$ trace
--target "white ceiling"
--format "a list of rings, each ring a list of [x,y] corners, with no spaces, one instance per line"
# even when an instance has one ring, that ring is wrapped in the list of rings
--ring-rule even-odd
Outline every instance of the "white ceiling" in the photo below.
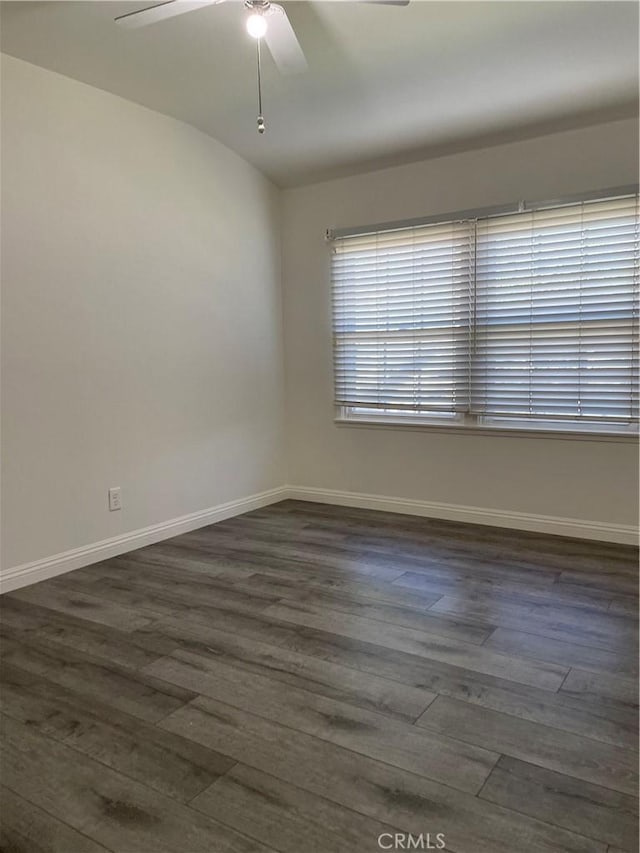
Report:
[[[407,8],[348,2],[284,2],[309,62],[308,74],[282,77],[267,54],[263,75],[266,135],[257,135],[255,43],[245,32],[241,2],[205,7],[141,29],[125,30],[112,24],[114,16],[153,4],[153,2],[2,2],[2,50],[188,122],[228,145],[283,187],[452,151],[636,114],[638,93],[638,3],[568,0],[492,2],[429,2],[413,0]]]

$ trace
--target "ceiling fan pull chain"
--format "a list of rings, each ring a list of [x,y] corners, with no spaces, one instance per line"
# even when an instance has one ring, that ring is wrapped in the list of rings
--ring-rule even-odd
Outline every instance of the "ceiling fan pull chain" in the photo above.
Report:
[[[262,102],[261,79],[261,58],[260,45],[261,39],[256,39],[257,53],[257,75],[258,97],[258,108],[257,129],[260,134],[264,134],[265,130],[265,125],[264,118],[262,114]]]

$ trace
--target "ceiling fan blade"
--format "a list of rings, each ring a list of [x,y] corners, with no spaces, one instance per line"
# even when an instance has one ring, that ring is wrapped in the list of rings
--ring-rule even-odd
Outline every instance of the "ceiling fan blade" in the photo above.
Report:
[[[277,67],[284,74],[294,74],[306,71],[308,67],[304,54],[287,15],[283,7],[272,3],[269,8],[268,23],[267,30],[264,38]]]
[[[135,28],[144,26],[206,6],[221,3],[225,0],[183,0],[166,0],[164,2],[116,17],[115,22],[122,27]]]

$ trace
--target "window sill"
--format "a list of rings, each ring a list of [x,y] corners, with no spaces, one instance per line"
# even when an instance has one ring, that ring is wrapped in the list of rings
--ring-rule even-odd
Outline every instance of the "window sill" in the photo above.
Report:
[[[537,438],[539,439],[596,441],[612,443],[638,443],[638,432],[590,432],[568,429],[551,429],[482,424],[438,423],[410,421],[405,423],[381,419],[349,418],[335,418],[334,422],[337,427],[402,431],[408,430],[455,434],[465,434],[487,436]]]

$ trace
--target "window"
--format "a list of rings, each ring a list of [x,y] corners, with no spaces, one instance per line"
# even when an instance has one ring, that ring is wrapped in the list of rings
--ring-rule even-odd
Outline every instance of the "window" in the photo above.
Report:
[[[494,215],[335,237],[333,244],[333,286],[336,407],[340,418],[405,422],[425,421],[493,426],[621,432],[638,429],[638,343],[639,219],[637,194]]]

